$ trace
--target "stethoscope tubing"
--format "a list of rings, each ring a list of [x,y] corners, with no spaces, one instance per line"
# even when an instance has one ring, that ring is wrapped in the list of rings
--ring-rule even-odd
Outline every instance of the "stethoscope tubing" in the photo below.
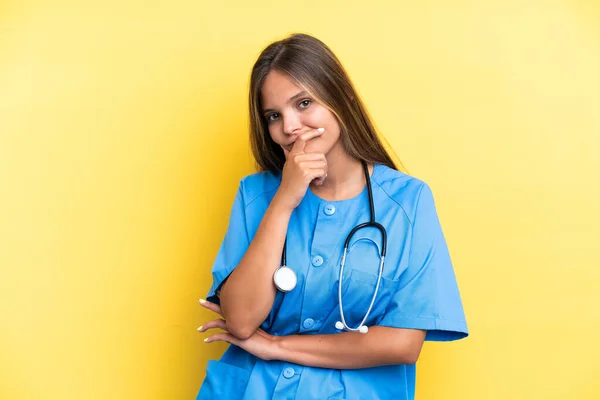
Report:
[[[341,320],[336,323],[336,328],[340,330],[353,331],[358,331],[362,333],[367,333],[368,329],[364,324],[367,320],[372,309],[377,296],[383,272],[384,265],[387,246],[387,236],[386,229],[380,224],[376,222],[373,196],[369,173],[366,162],[362,161],[367,187],[369,201],[370,215],[370,221],[358,225],[353,228],[348,235],[345,241],[342,259],[340,265],[340,270],[338,286],[338,297]],[[348,247],[354,234],[360,230],[368,227],[374,227],[380,231],[382,238],[382,246],[380,250],[380,260],[378,276],[373,295],[367,311],[357,328],[352,328],[347,325],[343,309],[342,288],[342,281],[346,258],[348,254]],[[287,235],[283,247],[281,261],[281,268],[288,268],[287,265]],[[282,291],[287,292],[291,290],[286,288],[284,291],[278,284],[278,289]]]

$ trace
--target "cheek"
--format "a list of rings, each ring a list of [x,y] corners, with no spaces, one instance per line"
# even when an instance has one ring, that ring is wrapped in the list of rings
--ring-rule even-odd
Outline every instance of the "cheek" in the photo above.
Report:
[[[323,136],[323,141],[327,143],[328,145],[332,145],[336,143],[340,138],[340,127],[336,120],[335,119],[332,121],[328,121],[328,123],[326,126],[326,135]]]
[[[339,136],[340,128],[337,119],[334,114],[327,109],[322,106],[315,116],[315,121],[321,126],[326,128],[330,134],[329,136],[335,136],[334,141]]]
[[[282,130],[278,127],[276,126],[279,124],[273,123],[268,125],[268,132],[271,139],[276,143],[282,143],[283,135]]]
[[[334,147],[338,140],[339,136],[338,132],[327,131],[320,137],[315,139],[308,142],[304,151],[308,153],[312,152],[327,153]]]

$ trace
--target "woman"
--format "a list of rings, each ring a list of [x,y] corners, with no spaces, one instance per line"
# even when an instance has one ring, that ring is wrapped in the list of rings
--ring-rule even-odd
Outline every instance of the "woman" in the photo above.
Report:
[[[243,178],[235,199],[228,229],[213,267],[214,282],[203,306],[222,316],[199,327],[200,333],[218,327],[226,332],[212,334],[204,342],[226,341],[231,344],[220,361],[209,360],[206,377],[197,399],[414,399],[416,363],[424,340],[449,341],[466,337],[468,333],[455,276],[430,189],[424,182],[399,172],[379,140],[366,111],[341,64],[327,46],[309,35],[297,34],[267,46],[253,66],[250,85],[251,149],[262,172]],[[345,240],[355,226],[370,221],[376,222],[355,232]]]

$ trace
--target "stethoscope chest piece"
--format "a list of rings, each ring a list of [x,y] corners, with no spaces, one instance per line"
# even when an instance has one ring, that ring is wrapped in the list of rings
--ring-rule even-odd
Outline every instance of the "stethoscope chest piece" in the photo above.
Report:
[[[294,289],[297,282],[297,278],[295,272],[290,268],[288,266],[282,265],[275,271],[274,276],[274,283],[278,290],[284,292],[288,292]]]

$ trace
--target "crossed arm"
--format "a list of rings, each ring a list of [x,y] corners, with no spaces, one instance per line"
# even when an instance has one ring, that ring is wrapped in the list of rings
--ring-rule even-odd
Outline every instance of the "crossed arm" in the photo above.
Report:
[[[225,320],[220,318],[210,321],[198,329],[201,333],[214,328],[219,328],[225,331],[208,337],[204,342],[224,341],[235,345],[262,359],[269,360],[281,360],[307,366],[337,369],[354,369],[396,364],[414,364],[418,359],[425,337],[425,331],[377,326],[370,327],[368,333],[364,334],[357,332],[344,332],[337,334],[298,335],[274,336],[266,333],[259,328],[248,338],[240,339],[228,332]],[[206,308],[222,316],[220,306],[202,299],[201,304]]]

